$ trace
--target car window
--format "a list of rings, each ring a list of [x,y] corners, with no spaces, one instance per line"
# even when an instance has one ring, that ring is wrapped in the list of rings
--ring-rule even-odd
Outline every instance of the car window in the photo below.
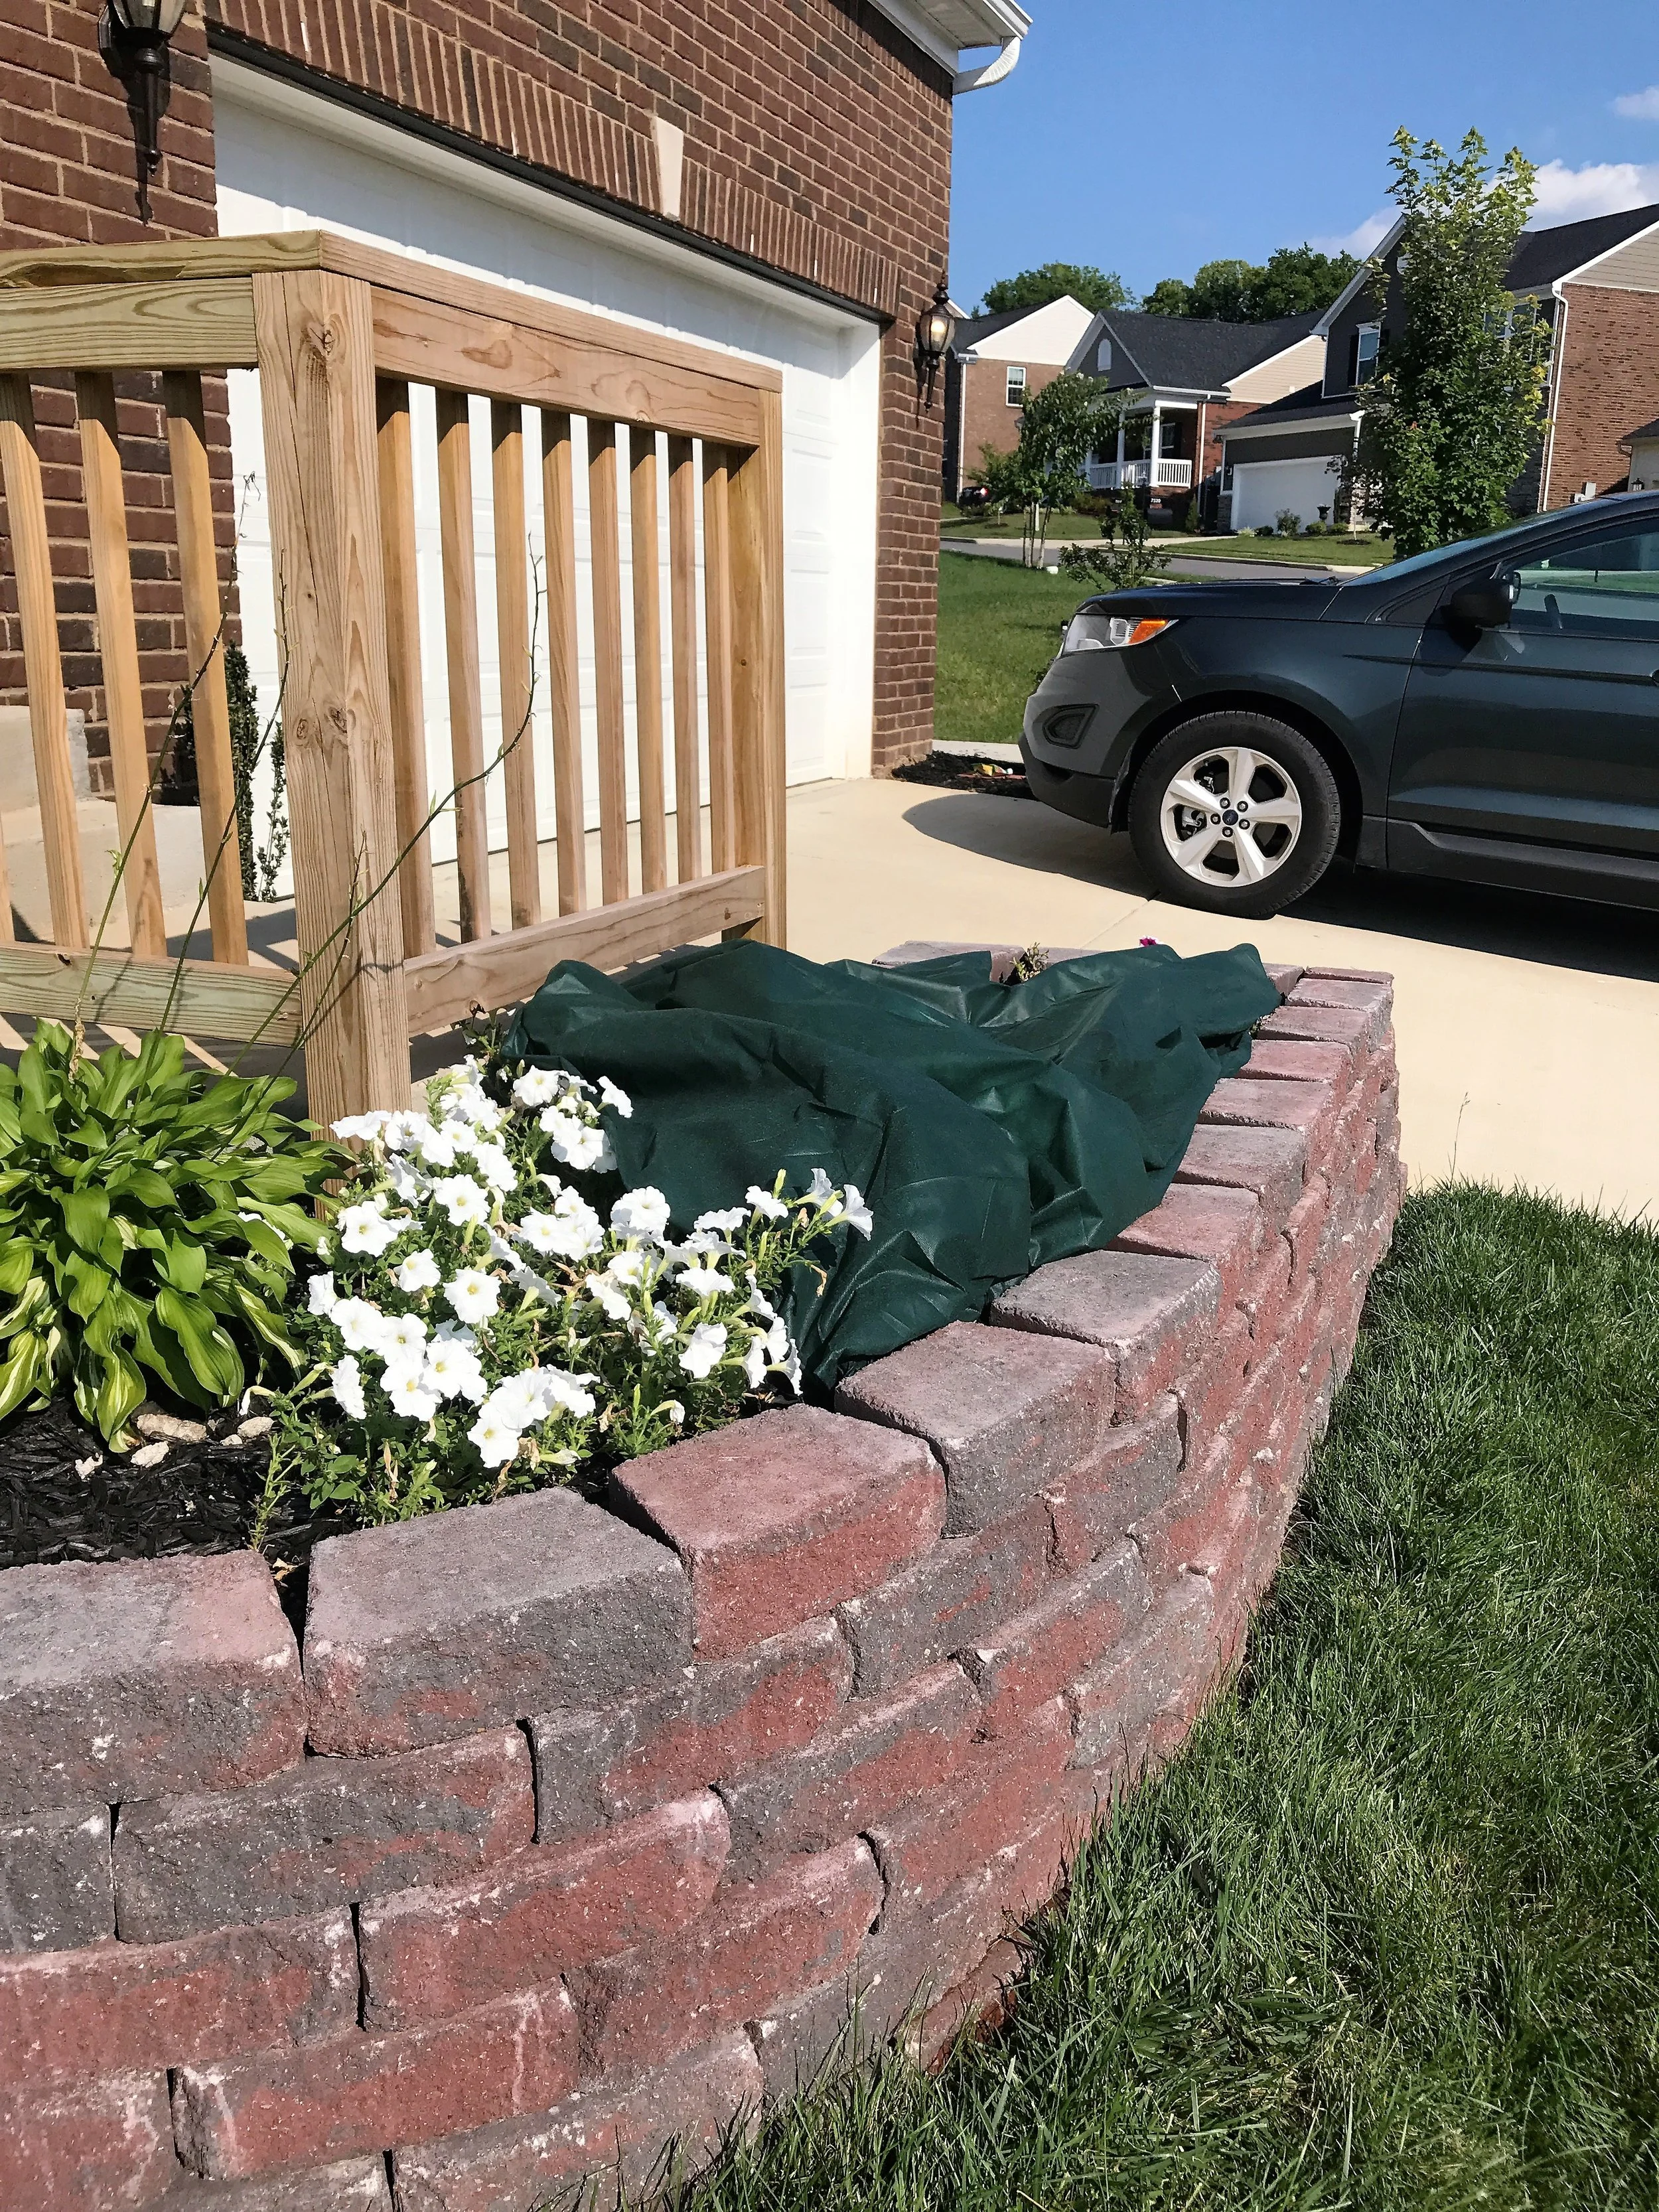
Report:
[[[1490,548],[1501,556],[1510,540],[1523,532],[1537,532],[1540,519],[1533,517],[1480,537],[1454,542],[1377,567],[1362,579],[1352,580],[1368,585],[1406,579],[1433,567],[1449,563],[1456,556]]]
[[[1571,542],[1512,564],[1519,588],[1512,622],[1516,628],[1559,631],[1569,634],[1659,639],[1659,529],[1635,527]]]

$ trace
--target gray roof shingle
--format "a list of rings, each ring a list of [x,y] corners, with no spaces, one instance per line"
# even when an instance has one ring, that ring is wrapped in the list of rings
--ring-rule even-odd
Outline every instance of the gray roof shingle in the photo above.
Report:
[[[1101,318],[1101,334],[1110,337],[1113,349],[1112,365],[1104,380],[1113,389],[1146,385],[1164,390],[1219,392],[1231,380],[1311,334],[1320,319],[1316,311],[1265,323],[1242,323],[1112,310]]]

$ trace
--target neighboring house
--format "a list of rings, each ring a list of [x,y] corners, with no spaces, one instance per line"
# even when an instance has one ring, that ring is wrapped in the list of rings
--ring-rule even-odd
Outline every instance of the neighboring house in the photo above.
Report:
[[[1634,486],[1627,425],[1659,407],[1659,204],[1638,209],[1522,233],[1511,260],[1507,282],[1516,296],[1534,299],[1552,332],[1547,434],[1510,495],[1518,515]],[[1402,225],[1397,223],[1376,250],[1389,279],[1380,307],[1369,270],[1355,278],[1318,325],[1327,348],[1322,381],[1224,430],[1223,517],[1236,528],[1253,527],[1286,507],[1311,520],[1321,505],[1336,504],[1352,467],[1360,418],[1358,393],[1375,374],[1402,325],[1403,304],[1395,264]]]
[[[1092,312],[1068,295],[1035,308],[1023,308],[959,320],[947,363],[945,386],[945,424],[943,471],[945,495],[954,499],[964,483],[976,479],[982,449],[1011,452],[1018,442],[1020,413],[1026,396],[1034,396],[1073,361],[1097,320]]]
[[[932,742],[941,408],[919,409],[913,351],[916,319],[947,264],[953,97],[1006,73],[1030,19],[1012,0],[204,0],[173,39],[173,94],[147,230],[133,212],[133,145],[124,94],[97,52],[98,0],[33,0],[10,10],[0,54],[0,249],[127,242],[323,225],[780,366],[783,374],[787,737],[792,777],[860,773],[917,755]],[[76,434],[62,396],[42,389],[40,412],[52,495],[61,641],[70,703],[86,711],[98,783],[108,775]],[[128,416],[130,497],[162,517],[143,633],[143,676],[153,743],[187,673],[164,475],[152,475],[158,416]],[[209,423],[227,523],[252,418],[233,392]],[[0,555],[0,704],[23,697],[15,593]]]
[[[1659,418],[1645,424],[1619,441],[1620,450],[1629,455],[1628,490],[1638,491],[1659,489]]]

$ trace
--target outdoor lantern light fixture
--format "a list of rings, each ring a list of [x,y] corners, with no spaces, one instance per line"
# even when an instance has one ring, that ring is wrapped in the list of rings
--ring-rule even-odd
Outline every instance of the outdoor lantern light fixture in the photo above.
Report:
[[[938,372],[954,336],[955,320],[950,310],[948,283],[941,275],[931,301],[918,317],[915,331],[915,362],[919,395],[923,395],[927,409],[933,406]]]
[[[169,42],[184,15],[187,0],[107,0],[98,26],[99,50],[111,72],[125,88],[134,137],[137,179],[137,201],[142,222],[150,221],[149,185],[160,162],[159,128],[170,98]]]

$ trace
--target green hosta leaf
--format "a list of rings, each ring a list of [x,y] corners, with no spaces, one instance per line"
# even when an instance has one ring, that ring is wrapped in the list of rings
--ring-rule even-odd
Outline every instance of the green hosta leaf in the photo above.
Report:
[[[0,1370],[0,1419],[15,1411],[40,1381],[45,1380],[43,1371],[47,1361],[47,1345],[41,1337],[32,1332],[21,1337]]]
[[[165,1287],[157,1293],[156,1311],[159,1321],[175,1335],[183,1348],[191,1370],[202,1386],[222,1400],[239,1395],[245,1383],[244,1366],[231,1339],[214,1317],[210,1309]]]
[[[68,1234],[83,1251],[94,1254],[100,1250],[109,1215],[109,1196],[101,1185],[94,1184],[83,1188],[68,1190],[59,1193],[59,1203]]]
[[[33,1252],[27,1240],[18,1238],[0,1246],[0,1291],[14,1297],[23,1291],[33,1271]]]
[[[278,1315],[243,1285],[232,1285],[232,1296],[241,1316],[265,1344],[283,1355],[296,1370],[301,1364],[301,1355],[283,1332]]]
[[[145,1317],[135,1332],[135,1347],[143,1364],[158,1375],[173,1392],[186,1402],[210,1411],[222,1401],[220,1394],[204,1388],[197,1378],[182,1344],[171,1330],[157,1323],[153,1316]]]
[[[166,1238],[158,1254],[158,1267],[173,1289],[190,1296],[200,1291],[206,1275],[207,1256],[201,1244],[173,1234]]]
[[[141,1370],[134,1362],[119,1353],[105,1359],[91,1418],[106,1440],[113,1442],[125,1428],[127,1419],[146,1396],[146,1388]]]
[[[98,1262],[74,1255],[67,1262],[64,1272],[67,1288],[66,1302],[70,1310],[84,1321],[94,1315],[107,1296],[112,1279],[110,1272]]]
[[[163,1209],[174,1206],[173,1187],[157,1171],[139,1164],[118,1169],[108,1179],[109,1195],[151,1209]]]
[[[21,1330],[33,1324],[37,1316],[42,1314],[48,1302],[48,1286],[44,1275],[35,1274],[26,1283],[15,1305],[0,1323],[0,1340],[14,1336]]]

